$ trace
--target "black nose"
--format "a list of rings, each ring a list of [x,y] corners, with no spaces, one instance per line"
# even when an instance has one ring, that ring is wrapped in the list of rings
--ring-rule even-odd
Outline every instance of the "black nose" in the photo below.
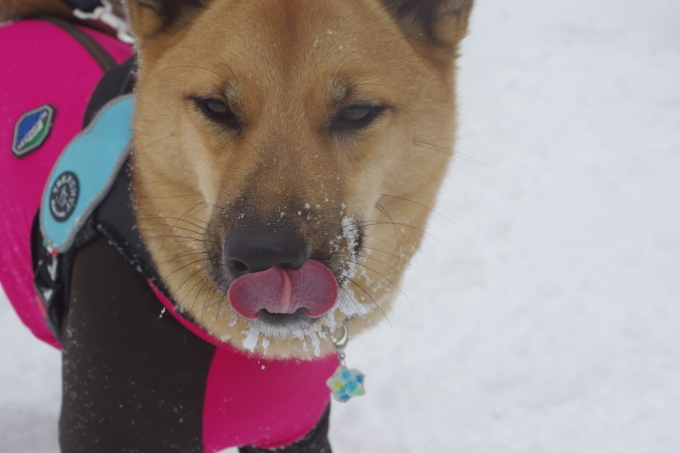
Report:
[[[240,231],[230,235],[226,240],[224,252],[226,264],[229,270],[235,278],[247,274],[266,270],[276,265],[282,265],[286,267],[295,268],[301,267],[304,263],[306,258],[306,248],[304,238],[293,232],[280,229],[273,231],[259,231],[255,229],[250,231]]]

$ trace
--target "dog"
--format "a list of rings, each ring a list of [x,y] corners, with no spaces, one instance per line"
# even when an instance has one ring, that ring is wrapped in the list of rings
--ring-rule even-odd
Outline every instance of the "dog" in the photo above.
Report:
[[[472,0],[280,0],[258,1],[220,0],[129,0],[125,8],[138,55],[130,169],[136,226],[173,307],[202,332],[247,355],[273,361],[313,361],[335,356],[338,343],[332,333],[345,328],[353,337],[381,321],[389,310],[411,256],[416,252],[452,154],[456,126],[456,61],[460,42],[466,34]],[[0,2],[0,16],[5,19],[48,13],[68,17],[72,11],[56,0]],[[104,243],[83,260],[89,266],[106,254]],[[73,310],[66,315],[65,327],[74,330],[78,317]],[[297,451],[326,451],[313,442]]]

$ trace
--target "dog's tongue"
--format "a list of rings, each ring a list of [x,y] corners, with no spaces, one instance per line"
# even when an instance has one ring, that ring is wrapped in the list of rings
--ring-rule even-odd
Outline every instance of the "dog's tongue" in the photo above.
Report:
[[[317,261],[308,260],[298,269],[286,269],[277,265],[265,271],[244,275],[233,282],[228,292],[228,299],[234,310],[246,319],[258,319],[259,311],[263,309],[271,313],[290,314],[302,308],[309,317],[316,318],[328,312],[334,306],[338,293],[338,287],[334,276],[328,268]]]

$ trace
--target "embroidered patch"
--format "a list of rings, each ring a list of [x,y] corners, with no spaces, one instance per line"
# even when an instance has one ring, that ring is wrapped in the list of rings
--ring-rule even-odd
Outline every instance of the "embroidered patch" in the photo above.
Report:
[[[75,173],[67,171],[57,177],[50,190],[50,199],[49,204],[52,217],[58,222],[65,222],[71,215],[75,209],[78,200],[80,189],[79,181]]]
[[[54,117],[55,108],[47,104],[23,114],[17,122],[15,126],[14,135],[12,145],[12,151],[14,155],[21,158],[40,147],[45,141],[49,135]]]

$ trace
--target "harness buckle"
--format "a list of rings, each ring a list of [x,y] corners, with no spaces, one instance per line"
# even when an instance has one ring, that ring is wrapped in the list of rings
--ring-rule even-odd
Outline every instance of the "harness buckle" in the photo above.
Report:
[[[113,8],[110,2],[106,0],[101,0],[102,6],[98,6],[91,12],[86,12],[80,9],[73,10],[73,14],[79,19],[84,20],[97,20],[114,29],[117,33],[117,38],[123,42],[129,44],[134,44],[135,39],[129,30],[129,26],[125,20],[113,13]]]
[[[60,275],[62,264],[62,257],[51,249],[46,242],[36,250],[38,262],[34,277],[34,285],[45,321],[57,340],[61,341],[61,320],[63,313],[63,287],[60,283]]]

